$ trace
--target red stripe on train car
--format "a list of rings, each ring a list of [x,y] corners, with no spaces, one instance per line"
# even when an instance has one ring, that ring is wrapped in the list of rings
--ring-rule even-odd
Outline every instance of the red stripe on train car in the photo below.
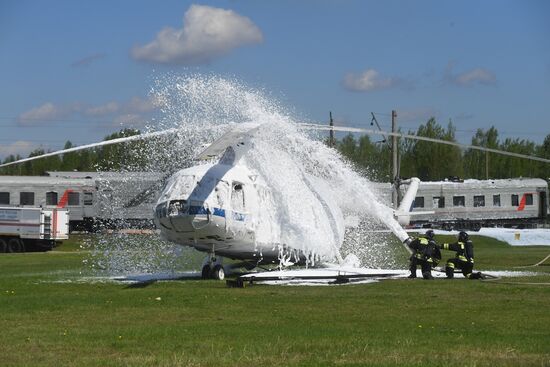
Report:
[[[52,233],[54,240],[57,236],[57,209],[53,209],[53,213],[52,214],[53,218],[52,223]]]
[[[523,194],[519,205],[517,211],[523,211],[525,209],[526,199],[526,194]]]
[[[70,189],[67,189],[63,194],[57,206],[57,208],[63,208],[67,205],[68,201],[68,194],[74,191]]]

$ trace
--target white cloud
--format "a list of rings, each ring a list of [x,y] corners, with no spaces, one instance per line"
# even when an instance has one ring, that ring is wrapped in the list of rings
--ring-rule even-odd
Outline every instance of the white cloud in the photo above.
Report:
[[[140,125],[144,123],[146,123],[145,122],[142,116],[138,114],[125,114],[115,117],[113,120],[113,125]]]
[[[148,98],[132,97],[129,101],[122,103],[114,101],[110,101],[101,105],[88,107],[84,111],[85,114],[89,116],[106,116],[120,113],[133,114],[143,114],[152,112],[158,108],[158,105],[153,98]]]
[[[116,102],[112,101],[102,105],[89,107],[84,111],[86,115],[91,116],[103,116],[113,114],[119,112],[120,108],[119,104]]]
[[[369,69],[359,74],[350,73],[346,74],[343,80],[343,86],[350,91],[361,92],[365,92],[386,89],[403,85],[403,81],[401,79],[392,77],[386,78],[381,77],[377,71],[373,69]]]
[[[237,47],[261,43],[263,39],[262,31],[249,19],[230,10],[200,5],[191,5],[184,15],[183,22],[183,28],[177,29],[166,27],[161,30],[153,41],[145,45],[134,47],[131,52],[132,57],[137,60],[155,63],[190,65],[194,65],[208,62],[216,57],[226,54]]]
[[[444,80],[450,83],[455,85],[468,87],[472,86],[476,84],[489,85],[495,85],[497,81],[496,76],[494,73],[487,69],[479,67],[461,73],[455,74],[453,72],[454,65],[451,61],[447,67],[444,74]]]
[[[17,117],[17,121],[20,126],[32,126],[42,124],[46,122],[53,123],[57,122],[62,118],[66,120],[72,118],[76,121],[80,118],[85,117],[113,119],[112,121],[117,124],[118,115],[129,116],[140,116],[133,119],[143,121],[148,120],[148,115],[158,109],[160,105],[155,97],[148,97],[144,98],[134,97],[125,102],[109,101],[100,105],[86,105],[82,103],[75,103],[63,105],[58,105],[48,102],[22,113]],[[129,123],[130,119],[126,118],[126,123]]]
[[[0,145],[0,157],[4,158],[10,155],[14,155],[15,156],[19,155],[23,157],[27,157],[29,153],[39,147],[41,146],[37,143],[26,141],[16,141],[10,144],[4,144]]]
[[[480,68],[476,68],[471,70],[457,75],[455,79],[458,84],[466,86],[471,85],[476,83],[490,85],[496,83],[496,78],[495,74],[490,71],[486,69]]]
[[[133,97],[125,106],[125,111],[130,114],[135,113],[148,113],[158,109],[158,102],[153,98],[147,98],[143,99],[138,97]]]
[[[47,102],[40,106],[29,110],[20,114],[17,118],[17,122],[23,126],[27,126],[39,124],[45,121],[49,121],[67,116],[70,112],[70,110],[63,107],[57,106],[50,102]]]

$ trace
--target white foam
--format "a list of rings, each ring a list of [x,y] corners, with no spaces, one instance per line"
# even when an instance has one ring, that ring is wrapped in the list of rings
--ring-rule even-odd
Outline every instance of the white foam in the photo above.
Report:
[[[162,106],[163,117],[150,125],[148,130],[153,131],[176,127],[181,130],[177,137],[161,138],[147,144],[138,152],[140,158],[146,158],[152,170],[172,172],[190,165],[189,158],[194,156],[227,130],[230,123],[262,123],[262,128],[254,138],[253,147],[244,157],[244,163],[268,185],[269,189],[263,198],[263,208],[257,221],[256,235],[259,242],[283,244],[302,251],[312,259],[338,260],[340,248],[344,238],[344,223],[342,213],[360,218],[363,224],[361,230],[350,232],[354,246],[366,249],[375,257],[380,248],[385,246],[385,239],[369,242],[362,229],[372,224],[384,224],[402,241],[409,237],[393,217],[393,211],[381,203],[372,190],[370,182],[355,171],[353,167],[336,151],[320,141],[321,136],[310,136],[308,132],[300,129],[295,118],[278,102],[262,91],[244,85],[238,81],[211,75],[181,75],[168,74],[159,78],[152,89],[153,98]],[[104,246],[100,251],[104,259],[100,267],[118,271],[125,268],[129,271],[146,270],[144,264],[157,256],[158,250],[168,246],[164,244],[145,251],[140,259],[130,256],[121,260],[111,258],[109,246]],[[391,258],[386,251],[381,251],[383,259]],[[128,244],[115,247],[120,251]]]

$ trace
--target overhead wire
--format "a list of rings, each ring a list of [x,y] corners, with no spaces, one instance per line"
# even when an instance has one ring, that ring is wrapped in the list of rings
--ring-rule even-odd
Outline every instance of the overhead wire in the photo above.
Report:
[[[313,129],[326,131],[330,130],[344,132],[353,132],[369,134],[380,134],[382,133],[389,136],[394,136],[407,139],[419,140],[458,147],[462,149],[471,149],[483,151],[525,159],[533,160],[546,163],[550,163],[550,159],[511,152],[490,148],[473,145],[457,143],[457,142],[450,141],[403,133],[387,132],[378,131],[370,129],[359,128],[341,127],[336,126],[332,127],[314,124],[305,124],[303,125]]]

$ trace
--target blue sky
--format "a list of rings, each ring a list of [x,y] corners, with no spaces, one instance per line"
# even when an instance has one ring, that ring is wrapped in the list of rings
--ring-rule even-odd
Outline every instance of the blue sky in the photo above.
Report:
[[[0,158],[12,153],[26,155],[34,148],[59,149],[67,139],[79,144],[96,141],[124,126],[138,126],[155,114],[155,107],[147,96],[155,77],[168,73],[203,72],[238,78],[253,86],[266,89],[294,111],[310,120],[326,122],[330,109],[340,124],[367,126],[372,112],[376,112],[380,123],[387,128],[391,109],[398,110],[398,123],[405,130],[414,129],[433,115],[444,125],[452,118],[460,141],[468,142],[475,129],[497,126],[501,137],[518,137],[540,142],[550,131],[550,2],[544,1],[208,1],[197,2],[177,1],[4,1],[0,5]]]

